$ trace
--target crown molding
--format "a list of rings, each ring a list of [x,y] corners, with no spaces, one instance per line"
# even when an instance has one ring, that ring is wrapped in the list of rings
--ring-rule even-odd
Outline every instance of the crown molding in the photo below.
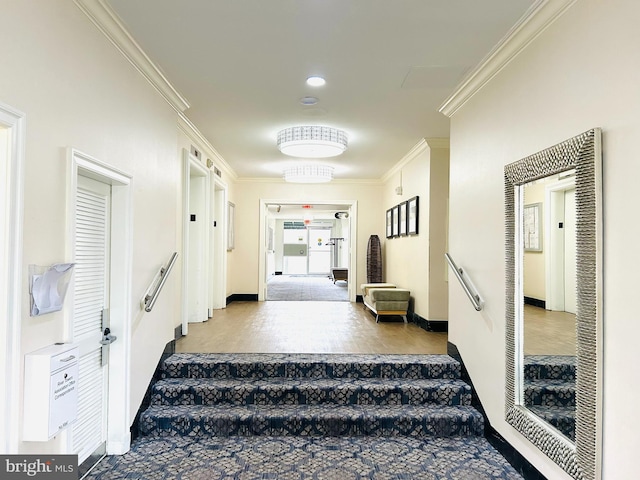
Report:
[[[428,144],[426,139],[423,138],[400,160],[385,174],[380,179],[384,184],[395,174],[400,171],[403,167],[429,148],[429,144]]]
[[[431,149],[449,149],[450,147],[450,140],[447,136],[447,138],[443,137],[435,137],[433,138],[428,138],[427,137],[426,142]]]
[[[228,164],[201,132],[198,129],[182,112],[178,112],[178,127],[192,142],[196,143],[198,148],[202,150],[206,157],[210,158],[214,163],[214,165],[223,170],[236,182],[238,179],[238,175]]]
[[[190,106],[188,102],[174,87],[128,32],[116,14],[105,0],[73,0],[76,4],[98,28],[130,62],[157,90],[177,112],[182,112]]]
[[[577,0],[537,0],[507,34],[480,63],[458,86],[452,95],[442,104],[439,111],[450,118],[470,99],[480,90],[513,59],[569,8],[574,4]]]

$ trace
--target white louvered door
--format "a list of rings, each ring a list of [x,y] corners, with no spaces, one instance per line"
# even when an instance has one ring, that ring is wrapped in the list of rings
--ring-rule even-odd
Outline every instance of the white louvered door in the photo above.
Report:
[[[110,185],[78,175],[75,214],[75,254],[72,334],[73,342],[80,346],[79,376],[79,395],[78,418],[73,426],[71,443],[74,453],[78,454],[80,464],[91,456],[100,455],[106,443],[107,431],[108,371],[108,355],[106,349],[104,361],[101,342],[103,333],[103,310],[109,307],[110,221],[111,189]]]

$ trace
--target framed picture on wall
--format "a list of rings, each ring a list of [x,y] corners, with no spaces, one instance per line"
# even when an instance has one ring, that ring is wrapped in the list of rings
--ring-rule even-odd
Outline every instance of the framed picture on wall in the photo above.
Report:
[[[396,206],[392,208],[392,236],[395,237],[399,236],[399,205],[396,205]]]
[[[228,202],[227,223],[227,250],[230,251],[234,249],[235,245],[235,235],[234,231],[235,221],[235,204],[231,202]]]
[[[523,209],[524,249],[525,251],[542,252],[541,223],[541,203],[533,203],[535,204],[524,205]]]
[[[407,206],[407,235],[417,235],[419,230],[419,197],[417,196],[410,199],[406,202]]]
[[[407,202],[402,202],[404,203],[399,204],[399,236],[406,236],[407,234],[408,223],[407,220]]]
[[[386,212],[386,238],[392,238],[393,236],[393,210],[389,208]]]

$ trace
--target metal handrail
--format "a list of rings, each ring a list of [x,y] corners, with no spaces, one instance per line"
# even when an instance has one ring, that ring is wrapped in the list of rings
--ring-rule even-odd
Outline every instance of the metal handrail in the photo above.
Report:
[[[150,312],[154,306],[156,301],[172,268],[179,253],[174,252],[167,265],[160,268],[153,281],[146,293],[143,300],[143,307],[146,312]],[[148,292],[153,289],[152,293]]]
[[[474,288],[470,280],[465,280],[464,275],[463,269],[458,267],[448,253],[445,253],[445,257],[463,288],[466,294],[472,303],[476,311],[482,311],[483,305],[481,298],[477,292],[474,293]]]

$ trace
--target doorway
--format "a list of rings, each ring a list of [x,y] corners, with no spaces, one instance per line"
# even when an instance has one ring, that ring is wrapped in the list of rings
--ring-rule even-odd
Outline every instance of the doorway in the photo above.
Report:
[[[338,266],[349,272],[346,283],[346,301],[356,302],[356,291],[353,279],[357,278],[355,249],[356,245],[357,201],[317,201],[305,203],[300,201],[282,200],[268,200],[260,199],[259,286],[258,301],[268,300],[268,282],[274,278],[279,280],[287,272],[292,272],[293,266],[298,270],[293,274],[309,276],[313,274],[324,277],[330,284],[335,285],[329,279],[332,266]],[[285,234],[292,231],[295,241],[285,242]]]
[[[3,340],[0,344],[0,371],[4,376],[3,385],[0,389],[0,450],[9,454],[17,453],[19,436],[20,407],[19,402],[21,362],[20,342],[22,273],[23,172],[22,167],[25,162],[25,114],[0,103],[0,192],[0,216],[4,219],[0,224],[0,293],[0,311],[4,319],[0,324],[0,336]]]
[[[546,188],[545,195],[549,213],[546,219],[546,231],[545,240],[549,247],[546,259],[546,268],[547,276],[546,283],[547,289],[546,294],[547,302],[546,309],[556,311],[563,311],[575,314],[577,309],[576,301],[577,289],[576,266],[576,232],[575,177],[570,177]]]
[[[227,291],[226,287],[227,263],[227,185],[216,176],[212,175],[211,187],[212,195],[212,207],[213,227],[211,231],[211,239],[212,245],[211,252],[213,259],[211,266],[210,305],[211,310],[226,308],[226,301]]]
[[[188,334],[188,324],[207,321],[211,313],[209,310],[211,294],[209,289],[211,270],[209,265],[211,232],[209,226],[211,196],[210,195],[210,171],[189,152],[185,149],[183,153],[183,235],[182,258],[183,291],[182,300],[182,335]]]
[[[69,231],[68,255],[76,265],[69,294],[73,308],[67,312],[65,340],[80,345],[79,398],[78,418],[71,429],[67,430],[68,451],[78,454],[79,463],[95,461],[94,455],[121,454],[128,450],[130,445],[129,416],[129,388],[131,319],[132,223],[131,176],[74,149],[69,149],[70,179],[68,192],[69,216]],[[119,339],[114,344],[104,346],[100,343],[106,327]]]

